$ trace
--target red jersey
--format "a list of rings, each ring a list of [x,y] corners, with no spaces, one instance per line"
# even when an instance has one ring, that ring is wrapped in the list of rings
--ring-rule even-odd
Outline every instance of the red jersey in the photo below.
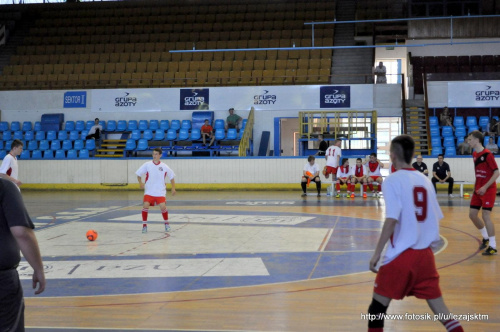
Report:
[[[213,132],[213,130],[212,126],[208,125],[203,125],[201,128],[201,132],[204,133],[209,133]]]
[[[357,166],[358,165],[354,166],[354,173],[355,177],[359,177],[358,178],[362,177],[366,175],[365,172],[365,167],[363,165],[359,167]]]
[[[479,153],[473,151],[473,157],[475,168],[475,174],[476,178],[475,187],[476,190],[480,188],[486,184],[491,178],[495,170],[499,169],[498,168],[494,155],[488,149],[484,149]],[[494,181],[489,188],[496,187],[496,183]]]

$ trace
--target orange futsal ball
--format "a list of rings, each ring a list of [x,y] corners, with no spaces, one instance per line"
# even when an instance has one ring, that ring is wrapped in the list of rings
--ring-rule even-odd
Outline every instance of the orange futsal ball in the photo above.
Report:
[[[87,230],[86,236],[89,241],[95,241],[97,238],[98,237],[98,233],[94,230],[89,230],[88,232]]]

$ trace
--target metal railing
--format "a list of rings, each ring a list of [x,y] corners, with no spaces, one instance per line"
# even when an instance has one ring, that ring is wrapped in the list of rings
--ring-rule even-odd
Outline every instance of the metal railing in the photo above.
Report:
[[[240,141],[239,149],[238,150],[238,156],[243,157],[247,156],[247,153],[250,149],[250,142],[253,138],[254,114],[254,108],[252,107],[248,116],[244,131]]]

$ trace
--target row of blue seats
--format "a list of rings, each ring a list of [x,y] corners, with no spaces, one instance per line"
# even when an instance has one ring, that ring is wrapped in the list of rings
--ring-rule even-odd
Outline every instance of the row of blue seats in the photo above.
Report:
[[[85,149],[90,150],[95,150],[96,146],[95,140],[91,139],[85,140],[81,140],[79,139],[74,141],[70,140],[54,140],[50,141],[46,140],[36,141],[37,140],[25,141],[22,140],[24,146],[24,150],[30,150],[28,151],[39,150],[57,150],[61,149],[67,151],[72,149],[79,150]],[[13,140],[6,141],[0,140],[0,150],[4,149],[9,152]]]
[[[430,132],[431,138],[436,138],[455,137],[458,139],[462,139],[473,131],[478,130],[479,130],[479,126],[472,126],[468,128],[464,127],[456,127],[454,132],[452,127],[450,126],[445,126],[441,127],[441,134],[440,132],[440,128],[438,127],[430,127]]]
[[[24,150],[19,157],[21,160],[32,159],[76,159],[78,158],[82,159],[86,159],[90,158],[90,153],[88,149],[83,149],[78,151],[73,149],[68,151],[62,150],[55,150],[57,151],[49,150],[44,151],[40,150],[28,151],[30,150]],[[0,159],[2,159],[6,156],[7,152],[4,150],[0,150]]]
[[[453,147],[445,147],[444,149],[444,153],[443,152],[443,148],[441,147],[433,147],[431,152],[431,156],[436,156],[436,157],[440,154],[444,154],[444,156],[447,157],[452,157],[457,155],[456,153],[456,149],[453,145]]]
[[[479,122],[476,116],[467,116],[465,120],[463,116],[454,116],[453,119],[453,127],[468,127],[466,128],[474,127],[481,127],[485,132],[491,119],[487,116],[479,116]],[[439,120],[437,116],[429,116],[429,123],[431,128],[439,125]],[[499,116],[493,116],[497,121],[499,120]]]
[[[144,139],[148,141],[153,140],[158,141],[165,140],[169,141],[182,140],[190,140],[192,141],[201,140],[201,131],[198,129],[193,129],[190,131],[187,129],[181,128],[178,134],[174,129],[168,129],[166,133],[162,130],[158,130],[153,132],[152,130],[146,130],[142,132],[142,135],[140,130],[133,130],[129,139],[137,141],[140,139]],[[226,135],[225,129],[215,129],[215,140],[240,140],[244,131],[242,128],[239,132],[234,128],[229,128]]]
[[[109,120],[99,122],[105,131],[113,131],[152,130],[164,130],[173,129],[177,131],[182,128],[187,129],[193,128],[191,120],[160,120],[162,121],[154,120],[128,120],[130,121],[122,120]],[[22,124],[18,121],[11,122],[10,127],[8,122],[2,121],[0,124],[0,132],[12,131],[14,132],[21,131],[25,132],[34,131],[41,131],[41,123],[36,121],[34,127],[30,121],[23,122]],[[94,125],[94,121],[65,121],[64,130],[69,131],[75,130],[80,131],[89,130]],[[222,119],[216,119],[213,124],[214,129],[225,129],[225,121]],[[200,129],[202,124],[196,124],[196,129]],[[244,127],[247,121],[245,118],[241,126]]]
[[[80,132],[75,130],[69,131],[62,130],[60,131],[35,131],[27,131],[23,133],[22,131],[17,131],[13,132],[9,131],[4,131],[2,134],[2,139],[7,140],[16,139],[29,141],[31,140],[35,140],[39,141],[44,140],[49,140],[49,141],[57,139],[62,140],[71,139],[69,140],[85,139],[89,132],[86,130]]]

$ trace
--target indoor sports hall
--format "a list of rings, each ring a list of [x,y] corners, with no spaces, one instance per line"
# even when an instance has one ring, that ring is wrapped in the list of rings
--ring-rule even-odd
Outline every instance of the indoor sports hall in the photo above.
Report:
[[[468,217],[476,179],[468,134],[479,130],[497,163],[500,139],[500,1],[384,0],[188,0],[124,0],[120,1],[0,0],[0,160],[17,160],[21,194],[34,224],[48,285],[43,293],[35,296],[32,286],[32,269],[24,257],[18,267],[25,298],[26,332],[155,331],[367,331],[375,278],[368,268],[391,203],[383,195],[357,184],[352,193],[325,176],[325,147],[338,144],[350,167],[373,158],[380,161],[381,181],[391,176],[390,141],[401,134],[410,135],[416,143],[415,152],[427,166],[429,180],[443,170],[440,158],[449,166],[446,183],[437,183],[437,200],[445,217],[440,222],[440,244],[433,249],[445,303],[466,331],[500,331],[500,292],[497,285],[499,266],[498,255],[483,256],[481,234]],[[153,157],[161,149],[161,161],[174,171],[176,195],[172,195],[172,184],[166,180],[169,231],[165,232],[164,216],[157,205],[149,208],[147,232],[143,232],[143,198],[136,171]],[[445,331],[424,300],[408,297],[390,303],[384,331]],[[322,186],[300,184],[309,156],[314,156]],[[492,212],[493,223],[498,226],[497,201]],[[85,237],[90,229],[98,234],[93,242]],[[20,141],[23,151],[12,149]]]

